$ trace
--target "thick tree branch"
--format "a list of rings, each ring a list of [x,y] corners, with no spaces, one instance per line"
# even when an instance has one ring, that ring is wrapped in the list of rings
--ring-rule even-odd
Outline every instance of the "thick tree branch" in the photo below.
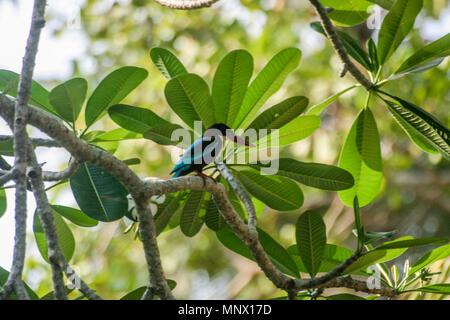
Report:
[[[160,4],[160,5],[169,7],[173,9],[184,10],[189,10],[202,8],[206,7],[210,7],[213,4],[220,0],[156,0],[154,1]]]
[[[364,281],[353,279],[350,275],[346,275],[348,276],[337,277],[331,280],[320,286],[320,288],[337,288],[343,287],[353,289],[357,291],[363,292],[371,294],[376,294],[387,297],[393,297],[399,294],[394,288],[388,287],[382,284],[377,288],[373,288],[369,287],[366,281]]]
[[[337,34],[329,17],[328,16],[327,9],[323,6],[319,0],[310,0],[311,3],[315,8],[320,18],[322,26],[327,36],[330,40],[335,50],[345,66],[345,69],[360,83],[368,90],[369,90],[373,87],[373,83],[370,82],[353,63],[350,58],[338,35]]]
[[[26,176],[27,154],[26,144],[27,140],[26,124],[28,105],[36,56],[40,37],[41,30],[45,23],[44,17],[46,2],[45,0],[36,0],[34,3],[31,26],[27,41],[18,88],[18,97],[15,108],[13,133],[14,131],[14,150],[15,160],[14,171],[17,172],[16,177],[16,193],[15,204],[16,232],[12,268],[6,284],[2,291],[7,291],[10,284],[13,283],[17,295],[19,299],[27,299],[29,298],[21,278],[25,259],[26,235],[27,195],[27,180]],[[0,291],[0,297],[4,296]]]

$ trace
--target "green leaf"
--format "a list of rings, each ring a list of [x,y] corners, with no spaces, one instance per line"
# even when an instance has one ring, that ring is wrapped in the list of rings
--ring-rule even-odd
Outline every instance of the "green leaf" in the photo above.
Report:
[[[373,4],[371,2],[363,0],[321,0],[322,5],[326,7],[330,7],[335,9],[329,13],[329,17],[331,18],[333,22],[341,26],[352,26],[361,23],[367,19],[370,15],[368,12],[368,8]]]
[[[138,158],[130,158],[122,161],[128,166],[137,165],[141,163],[141,160]]]
[[[309,115],[320,115],[320,114],[325,108],[336,100],[342,95],[348,91],[352,89],[357,87],[359,85],[354,85],[341,91],[335,94],[321,102],[320,103],[313,106],[308,110],[306,114]]]
[[[328,296],[325,297],[326,300],[367,300],[364,298],[356,295],[345,293],[341,293],[343,294],[339,294]]]
[[[121,300],[140,300],[144,294],[147,289],[147,286],[143,286],[131,291],[119,299]],[[168,284],[170,289],[172,290],[175,288],[176,284],[176,283],[174,280],[166,279],[167,284]]]
[[[353,186],[354,182],[353,177],[349,172],[338,167],[316,163],[308,163],[302,162],[289,158],[282,158],[278,160],[278,170],[276,174],[282,176],[295,180],[305,185],[321,189],[333,191],[347,189]],[[244,165],[258,170],[263,167],[269,167],[269,165],[259,163],[257,164],[252,164]]]
[[[344,32],[336,30],[336,32],[342,43],[350,56],[352,57],[367,70],[373,70],[369,57],[368,53],[362,48],[358,41],[351,36]],[[319,22],[314,22],[310,24],[311,28],[320,33],[326,37],[327,36],[323,28]]]
[[[379,38],[377,48],[380,65],[384,65],[389,58],[396,50],[413,27],[416,17],[422,9],[423,4],[423,0],[397,0],[394,4],[389,12],[384,19],[379,34]]]
[[[104,132],[100,132],[93,136],[89,136],[92,131],[87,134],[82,138],[87,137],[88,137],[87,141],[95,143],[96,142],[106,142],[119,141],[133,139],[138,139],[142,138],[142,134],[135,133],[122,128],[118,128],[110,131]]]
[[[283,247],[269,235],[261,229],[257,228],[259,241],[273,264],[282,272],[291,276],[298,278],[299,274],[295,263],[284,247]],[[228,227],[216,232],[216,236],[223,245],[229,249],[255,262],[255,260],[250,251],[244,243],[233,233],[229,227]]]
[[[55,115],[59,115],[58,114],[49,102],[48,99],[49,92],[45,88],[35,81],[33,80],[31,86],[29,104],[35,106],[39,108],[47,111]],[[19,79],[20,75],[14,72],[8,70],[0,69],[0,90],[4,90],[4,93],[17,98],[17,94]]]
[[[157,212],[154,217],[154,221],[157,235],[164,231],[170,220],[173,216],[177,210],[179,210],[180,206],[180,202],[182,198],[182,194],[180,193],[176,195],[172,194],[167,194],[165,200],[162,204],[158,204],[158,208]]]
[[[354,186],[350,189],[339,191],[339,196],[343,203],[349,206],[353,206],[354,197],[357,196],[361,207],[365,206],[372,201],[377,194],[381,184],[382,176],[382,165],[380,143],[377,127],[375,120],[369,108],[365,108],[359,114],[352,126],[344,144],[339,161],[339,166],[348,171],[353,175],[355,182]]]
[[[102,115],[106,112],[109,107],[118,103],[121,101],[132,91],[147,77],[148,73],[145,69],[131,66],[127,66],[118,69],[107,75],[98,85],[88,100],[86,107],[85,116],[86,124],[88,127],[100,119]]]
[[[232,125],[238,113],[245,95],[253,70],[253,58],[246,50],[234,50],[227,54],[220,63],[214,76],[212,88],[212,97],[214,105],[215,117],[215,122]]]
[[[194,121],[202,120],[204,128],[208,128],[215,122],[214,117],[214,107],[212,99],[210,95],[208,85],[202,78],[195,74],[183,74],[172,79],[166,84],[165,91],[165,96],[167,101],[172,109],[189,127],[194,128]]]
[[[358,246],[358,250],[362,248],[363,244],[365,243],[364,234],[364,230],[362,226],[361,227],[360,214],[360,210],[358,198],[359,197],[355,196],[353,203],[355,226],[357,232]]]
[[[213,199],[212,199],[208,201],[206,208],[205,219],[205,223],[207,227],[214,231],[218,231],[224,228],[226,225],[225,219],[223,217],[220,213]]]
[[[393,4],[394,4],[394,0],[367,0],[369,1],[379,5],[381,7],[387,10],[390,10]]]
[[[0,288],[4,286],[6,283],[8,279],[10,272],[6,270],[0,266]],[[31,300],[39,300],[39,298],[37,294],[24,282],[22,281],[24,283],[25,289],[27,292]],[[9,297],[8,301],[9,300],[17,300],[17,297],[15,293],[13,292]]]
[[[203,224],[203,218],[201,214],[202,208],[203,199],[205,195],[205,191],[191,191],[189,195],[184,204],[181,215],[180,222],[180,228],[183,233],[184,234],[189,237],[192,237],[197,234],[200,230]]]
[[[185,68],[175,55],[168,50],[159,47],[155,47],[150,50],[150,56],[153,62],[160,72],[169,80],[179,75],[186,74],[187,72]]]
[[[430,293],[441,294],[449,295],[450,293],[450,283],[443,283],[439,284],[435,284],[409,290],[406,292],[415,291]]]
[[[328,272],[332,270],[341,264],[346,260],[353,255],[353,251],[346,248],[331,244],[326,244],[324,250],[322,260],[318,272]],[[301,259],[299,253],[297,245],[291,245],[287,250],[296,263],[299,271],[305,273],[309,272],[308,271]]]
[[[187,139],[190,141],[181,140],[183,141],[172,140],[172,135],[174,131],[180,129],[186,131],[182,127],[176,124],[167,123],[169,124],[165,124],[157,125],[143,133],[143,137],[150,140],[162,145],[178,145],[180,142],[182,147],[187,148],[193,140],[192,139],[193,134],[189,130],[190,136],[191,134],[191,139]]]
[[[66,121],[71,122],[75,122],[81,110],[86,97],[87,89],[87,81],[82,78],[74,78],[63,83],[59,85],[52,89],[48,96],[49,101],[59,115]]]
[[[309,274],[314,278],[317,273],[321,264],[326,243],[326,227],[321,216],[317,213],[312,211],[307,211],[298,218],[296,225],[296,240],[299,254]]]
[[[348,268],[346,269],[345,273],[348,274],[352,273],[356,273],[361,270],[363,270],[374,264],[385,262],[396,258],[405,252],[408,248],[395,248],[393,249],[385,249],[373,250],[369,251],[358,258],[358,260]],[[412,237],[403,237],[392,241],[387,242],[383,243],[387,245],[394,243],[412,239]]]
[[[10,156],[14,156],[14,149],[13,145],[14,143],[13,139],[8,139],[10,140],[6,140],[0,141],[0,155]]]
[[[75,248],[75,240],[73,235],[70,229],[61,217],[57,215],[52,212],[54,220],[57,235],[61,249],[67,261],[70,261],[73,255]],[[49,263],[48,254],[48,248],[47,243],[38,213],[35,211],[34,215],[33,230],[38,248],[41,254],[45,261]]]
[[[397,101],[393,102],[383,99],[388,105],[388,109],[397,121],[404,129],[405,131],[417,145],[426,151],[433,153],[433,148],[439,151],[445,159],[450,160],[450,130],[435,117],[423,109],[398,97],[382,92]]]
[[[283,211],[290,211],[300,208],[303,203],[303,193],[297,184],[291,180],[286,178],[272,175],[262,175],[253,170],[244,170],[240,171],[234,171],[237,177],[248,191],[255,197],[263,202],[273,209]]]
[[[297,67],[301,58],[301,51],[296,48],[288,48],[281,51],[272,58],[252,82],[247,90],[239,112],[232,127],[235,128],[245,128],[253,119],[256,114],[267,100],[276,92],[278,91],[289,73]]]
[[[365,231],[364,234],[364,240],[365,244],[370,244],[378,240],[383,239],[391,238],[396,232],[397,234],[397,230],[391,230],[393,231],[383,232],[377,232]]]
[[[0,189],[0,217],[2,217],[6,211],[7,207],[7,199],[5,189]]]
[[[82,163],[76,173],[70,179],[70,185],[74,196],[78,205],[83,212],[90,217],[96,220],[108,222],[120,219],[124,216],[128,208],[128,201],[127,196],[128,192],[116,178],[106,171],[90,163]]]
[[[123,128],[133,132],[141,133],[142,134],[148,130],[156,126],[161,125],[169,124],[169,122],[160,117],[150,110],[148,109],[142,108],[121,104],[116,104],[118,105],[111,106],[108,110],[109,115],[113,121]]]
[[[307,115],[305,116],[300,116],[286,124],[278,130],[278,141],[272,141],[272,144],[278,142],[278,146],[283,146],[288,145],[303,139],[309,136],[315,132],[319,128],[321,123],[321,119],[317,116],[313,115]],[[267,139],[260,139],[258,143],[258,148],[262,148],[266,147],[271,140],[276,139],[276,133],[271,132],[267,135]]]
[[[273,106],[262,113],[247,127],[257,130],[262,129],[278,129],[280,128],[300,115],[306,108],[308,104],[308,98],[301,96],[295,96],[285,100],[280,103]]]
[[[377,48],[375,43],[373,39],[371,38],[369,38],[367,42],[367,46],[369,54],[369,56],[371,67],[372,72],[375,73],[379,70],[379,62]]]
[[[423,70],[423,65],[435,61],[434,66],[440,63],[444,57],[450,55],[450,33],[448,33],[436,41],[432,42],[416,52],[401,64],[401,65],[394,73],[394,75],[401,74],[412,73],[416,73],[420,70]]]
[[[437,248],[428,252],[416,261],[409,271],[407,275],[411,275],[418,271],[439,260],[446,258],[450,256],[450,244],[449,244]]]
[[[381,245],[376,247],[375,250],[389,249],[404,248],[408,248],[418,246],[428,245],[433,244],[433,245],[442,244],[448,243],[449,240],[444,238],[423,238],[419,239],[411,239],[389,243],[385,243]]]
[[[98,225],[98,221],[91,218],[85,214],[80,210],[73,208],[65,206],[57,205],[51,205],[52,209],[57,213],[79,226],[86,227],[92,227]]]

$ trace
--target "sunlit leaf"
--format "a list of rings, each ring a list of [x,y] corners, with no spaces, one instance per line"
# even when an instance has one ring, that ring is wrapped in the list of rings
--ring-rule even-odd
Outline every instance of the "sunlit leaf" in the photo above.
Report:
[[[185,68],[175,55],[168,50],[163,48],[155,47],[150,50],[150,56],[153,62],[160,72],[169,80],[176,76],[187,73]]]

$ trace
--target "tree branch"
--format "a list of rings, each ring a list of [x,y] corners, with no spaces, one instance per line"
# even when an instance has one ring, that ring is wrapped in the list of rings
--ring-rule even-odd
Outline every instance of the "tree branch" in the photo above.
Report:
[[[338,35],[337,34],[329,17],[328,16],[327,9],[323,6],[319,0],[310,0],[311,3],[315,8],[320,18],[322,26],[327,36],[330,40],[335,50],[345,66],[345,69],[352,74],[352,76],[368,90],[369,90],[373,87],[373,83],[370,82],[353,63],[350,58]]]
[[[206,7],[210,7],[213,4],[220,0],[154,0],[161,5],[174,9],[183,10],[189,10],[202,8]]]
[[[48,171],[42,171],[42,177],[44,181],[58,181],[70,178],[78,169],[80,164],[78,161],[73,158],[71,158],[69,162],[68,167],[62,171],[58,172]]]
[[[257,236],[256,224],[257,222],[256,211],[250,195],[248,193],[237,180],[232,173],[228,167],[223,163],[218,163],[217,166],[222,176],[226,179],[230,186],[238,196],[244,204],[247,210],[248,216],[248,225],[252,233]]]
[[[331,280],[320,286],[320,288],[332,288],[343,287],[353,289],[356,291],[365,292],[371,294],[376,294],[387,297],[393,297],[399,294],[394,288],[388,287],[382,284],[379,288],[370,288],[367,283],[367,282],[354,279],[349,275],[346,276],[338,277]]]
[[[60,147],[59,144],[54,141],[55,140],[40,138],[29,138],[33,144],[33,145],[41,147],[46,147],[50,148],[55,147]],[[10,135],[0,135],[0,142],[4,142],[11,141],[15,138],[14,137]]]

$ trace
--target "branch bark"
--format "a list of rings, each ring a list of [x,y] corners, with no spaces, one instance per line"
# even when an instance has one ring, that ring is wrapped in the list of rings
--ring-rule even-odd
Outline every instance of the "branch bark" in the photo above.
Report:
[[[342,61],[344,65],[346,70],[363,86],[369,91],[373,87],[373,83],[366,78],[361,72],[353,63],[350,58],[345,48],[336,32],[330,19],[328,15],[327,10],[321,3],[319,0],[310,0],[310,2],[314,7],[321,20],[321,24],[327,36],[330,40],[335,50]]]
[[[183,10],[189,10],[202,8],[206,7],[210,7],[213,4],[220,0],[154,0],[161,5],[174,9]]]

